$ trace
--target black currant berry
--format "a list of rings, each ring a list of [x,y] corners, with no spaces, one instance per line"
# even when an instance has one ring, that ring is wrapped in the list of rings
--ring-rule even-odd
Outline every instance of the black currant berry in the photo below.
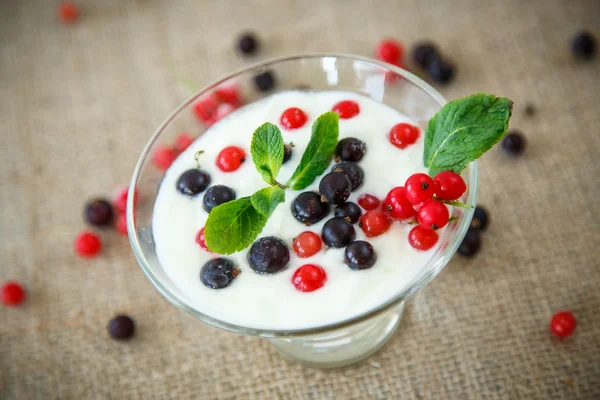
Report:
[[[330,207],[329,203],[321,201],[321,197],[318,193],[312,192],[304,192],[299,195],[296,198],[293,202],[291,208],[293,216],[299,221],[307,225],[313,224],[325,218],[329,214]]]
[[[354,270],[362,270],[370,268],[375,264],[377,257],[373,247],[367,241],[355,241],[345,248],[344,263],[350,268]]]
[[[362,141],[356,138],[350,137],[341,140],[337,143],[335,151],[336,160],[337,162],[342,161],[357,162],[361,160],[365,154],[367,149],[366,144]]]
[[[355,203],[351,202],[346,202],[334,209],[334,216],[340,218],[344,218],[352,224],[356,223],[361,218],[362,214],[361,208]]]
[[[198,169],[194,168],[186,171],[181,175],[177,182],[177,190],[181,193],[188,196],[195,196],[205,190],[209,185],[211,180],[209,175],[205,171]]]
[[[209,188],[206,192],[203,199],[203,208],[206,212],[210,213],[212,209],[220,205],[233,200],[236,198],[235,192],[230,188],[224,185],[216,185]]]
[[[322,200],[326,201],[331,204],[340,205],[344,203],[350,196],[352,188],[352,184],[346,175],[341,172],[330,172],[321,179],[319,186],[319,191],[322,196]]]
[[[290,253],[288,248],[284,242],[280,239],[275,237],[263,237],[254,242],[249,251],[247,257],[250,267],[256,272],[262,274],[273,274],[284,269],[289,261],[290,257]]]
[[[201,268],[200,275],[200,280],[206,287],[214,289],[221,289],[230,285],[240,272],[231,261],[225,258],[217,258],[209,261]]]
[[[332,218],[324,224],[321,236],[324,244],[328,247],[333,248],[342,248],[350,244],[355,239],[356,235],[354,227],[344,218]]]
[[[462,242],[457,251],[461,255],[468,258],[472,257],[479,251],[481,243],[480,235],[478,231],[468,230]]]
[[[358,164],[350,162],[341,162],[334,165],[332,169],[333,172],[341,172],[345,174],[351,182],[352,188],[351,190],[354,191],[362,185],[364,181],[364,172],[362,168]]]
[[[105,226],[110,224],[113,220],[113,210],[111,204],[107,200],[101,199],[96,199],[87,203],[85,207],[84,214],[85,219],[91,224],[97,226]]]

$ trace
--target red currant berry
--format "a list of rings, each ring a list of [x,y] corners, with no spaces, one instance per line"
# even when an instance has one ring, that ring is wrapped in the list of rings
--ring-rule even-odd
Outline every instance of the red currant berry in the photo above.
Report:
[[[64,1],[59,5],[58,14],[59,19],[63,23],[68,24],[76,22],[79,16],[79,10],[77,6],[73,3],[68,1]]]
[[[377,210],[370,210],[363,215],[360,219],[359,225],[367,237],[375,237],[380,235],[384,233],[389,229],[391,225],[391,221],[389,217],[381,211]]]
[[[174,146],[177,153],[181,153],[185,150],[194,142],[194,138],[190,136],[190,135],[186,133],[182,133],[176,138],[175,142],[175,146]]]
[[[26,293],[22,286],[18,283],[13,281],[8,281],[2,286],[1,291],[1,299],[2,303],[8,306],[17,306],[21,304],[25,299]]]
[[[383,204],[383,209],[385,213],[390,215],[395,220],[403,221],[415,216],[416,212],[411,202],[406,198],[406,191],[404,187],[400,186],[393,189],[387,194]]]
[[[296,254],[301,258],[307,258],[319,252],[322,247],[322,241],[319,235],[309,231],[305,231],[296,237],[293,242],[293,249]]]
[[[113,201],[113,208],[117,211],[123,213],[126,211],[126,207],[128,194],[128,187],[124,187],[118,191]]]
[[[349,100],[345,100],[336,104],[331,110],[337,113],[341,119],[349,119],[359,114],[360,110],[359,104],[353,101]]]
[[[166,171],[171,165],[175,159],[176,159],[177,155],[174,149],[170,147],[164,145],[160,145],[154,150],[152,161],[156,167],[162,171]]]
[[[403,54],[403,49],[400,43],[394,40],[387,39],[380,42],[376,50],[376,54],[377,58],[383,61],[390,63],[398,62],[398,60],[402,58]]]
[[[440,198],[446,200],[457,200],[464,194],[467,188],[466,184],[461,176],[452,171],[444,171],[435,175],[434,179],[436,187],[435,191],[435,195]]]
[[[200,247],[206,251],[210,251],[207,246],[205,237],[204,232],[205,232],[205,228],[204,227],[197,233],[196,237],[196,241]]]
[[[115,228],[116,228],[118,232],[125,236],[127,236],[128,232],[126,214],[124,213],[120,213],[117,217],[115,224]]]
[[[322,287],[325,283],[327,279],[327,275],[324,269],[319,266],[311,264],[306,264],[297,269],[294,273],[292,280],[292,282],[296,289],[303,292],[312,292]]]
[[[117,193],[113,200],[113,208],[118,212],[123,213],[127,212],[126,211],[129,187],[122,187]],[[136,205],[139,198],[138,194],[138,190],[136,188],[134,196],[134,202]]]
[[[408,238],[409,244],[414,248],[418,250],[425,251],[431,249],[437,242],[439,237],[437,232],[424,228],[420,226],[415,226],[410,232]]]
[[[404,123],[401,123],[394,126],[391,130],[389,136],[389,141],[395,146],[401,149],[403,149],[416,142],[420,136],[420,132],[419,128],[413,125],[408,124]]]
[[[238,147],[234,146],[229,146],[222,150],[217,157],[216,164],[218,168],[225,172],[232,172],[238,169],[245,160],[246,155],[244,150]]]
[[[74,245],[75,250],[77,254],[83,257],[87,258],[91,258],[96,256],[100,252],[102,245],[101,241],[98,235],[92,232],[88,231],[84,231],[77,236]]]
[[[413,204],[419,204],[432,199],[435,192],[435,184],[433,179],[426,174],[422,173],[416,173],[408,178],[405,184],[405,195],[407,200]]]
[[[557,337],[561,338],[565,338],[571,335],[574,331],[576,327],[577,323],[575,318],[573,314],[567,311],[562,311],[555,314],[552,318],[550,325],[551,330]]]
[[[236,108],[240,107],[242,104],[240,95],[238,87],[232,85],[230,86],[226,86],[216,89],[215,93],[217,98],[220,102],[225,103],[232,105]]]
[[[283,112],[280,118],[280,122],[282,126],[289,130],[297,129],[303,126],[306,122],[308,118],[306,114],[300,109],[295,107],[291,107],[293,108],[289,108]]]
[[[359,196],[358,200],[358,204],[363,208],[368,211],[377,208],[380,202],[380,200],[376,197],[370,194],[363,194]]]
[[[203,123],[210,126],[214,123],[219,103],[214,96],[208,96],[196,102],[193,107],[193,110],[197,118]]]
[[[427,229],[435,230],[443,228],[448,223],[449,217],[449,212],[447,208],[442,202],[431,200],[424,203],[420,208],[417,214],[417,220],[421,226]]]

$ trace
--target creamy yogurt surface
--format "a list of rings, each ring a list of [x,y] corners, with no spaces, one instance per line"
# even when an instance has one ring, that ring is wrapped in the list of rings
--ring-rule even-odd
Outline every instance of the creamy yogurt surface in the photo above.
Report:
[[[183,172],[196,166],[195,153],[201,149],[200,166],[211,176],[211,185],[222,184],[234,189],[237,198],[247,196],[267,186],[253,164],[250,155],[250,144],[253,132],[267,121],[279,126],[285,143],[294,142],[292,159],[283,165],[278,177],[278,182],[286,182],[296,168],[309,141],[313,121],[341,100],[354,100],[360,105],[360,113],[352,118],[339,120],[339,138],[354,137],[366,142],[367,152],[359,164],[365,175],[363,185],[352,193],[348,201],[358,203],[358,196],[367,192],[383,200],[392,187],[403,186],[407,178],[414,173],[427,171],[422,161],[424,135],[422,131],[417,142],[403,150],[393,146],[388,139],[389,130],[400,122],[416,123],[392,108],[358,94],[339,91],[308,92],[290,91],[276,94],[238,109],[215,124],[178,157],[166,173],[154,206],[152,227],[158,259],[169,277],[185,295],[189,304],[201,312],[219,320],[251,328],[284,330],[316,327],[342,321],[369,311],[393,298],[419,273],[432,256],[437,246],[426,252],[417,251],[409,245],[407,238],[412,226],[394,222],[384,235],[368,239],[356,223],[356,240],[367,240],[377,253],[377,261],[371,269],[354,271],[344,264],[344,249],[325,249],[310,258],[298,258],[292,249],[293,239],[304,231],[312,231],[319,235],[325,222],[334,216],[334,205],[326,218],[308,227],[294,218],[291,212],[291,205],[297,195],[305,191],[318,190],[320,176],[309,187],[300,191],[286,190],[286,201],[277,207],[259,237],[275,236],[283,240],[290,250],[290,260],[285,270],[271,275],[260,275],[250,268],[247,261],[247,249],[231,255],[221,256],[203,250],[196,242],[196,234],[205,225],[208,215],[201,206],[205,191],[194,197],[185,196],[176,190],[177,181]],[[209,289],[200,280],[200,270],[205,263],[216,257],[225,257],[232,261],[241,272],[227,288]],[[316,264],[327,272],[327,280],[323,287],[308,293],[297,290],[292,283],[292,275],[303,264]],[[235,172],[222,172],[215,164],[218,153],[227,146],[238,146],[246,150],[247,160]],[[308,122],[300,129],[286,130],[279,122],[281,114],[289,107],[298,107],[308,115]]]

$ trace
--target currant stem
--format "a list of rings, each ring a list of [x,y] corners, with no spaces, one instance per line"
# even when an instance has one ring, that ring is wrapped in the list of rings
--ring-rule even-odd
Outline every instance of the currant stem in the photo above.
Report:
[[[445,204],[458,207],[465,208],[474,208],[473,206],[456,201],[451,200],[447,200],[441,199],[437,197],[434,197],[433,199]]]
[[[204,152],[203,150],[200,150],[195,153],[194,158],[197,164],[197,169],[200,169],[200,165],[199,158]]]

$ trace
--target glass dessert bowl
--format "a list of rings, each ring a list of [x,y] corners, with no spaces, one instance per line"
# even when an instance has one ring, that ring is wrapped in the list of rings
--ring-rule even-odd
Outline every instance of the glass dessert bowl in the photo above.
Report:
[[[221,318],[215,313],[200,312],[198,305],[164,267],[159,260],[153,226],[154,208],[159,186],[165,174],[152,165],[152,157],[160,146],[171,145],[182,132],[191,132],[196,136],[202,135],[215,120],[198,105],[206,104],[215,96],[225,96],[234,84],[247,104],[254,103],[275,93],[298,89],[318,93],[325,91],[340,91],[356,93],[383,104],[407,117],[424,132],[428,122],[445,103],[444,98],[426,83],[409,72],[385,63],[350,55],[312,55],[285,58],[268,61],[239,71],[209,86],[183,104],[169,116],[154,134],[144,149],[134,172],[128,198],[127,219],[130,241],[138,262],[147,276],[168,301],[206,323],[230,331],[269,339],[280,352],[293,359],[314,367],[340,367],[360,361],[377,351],[393,334],[399,325],[405,300],[433,279],[454,255],[468,228],[472,217],[472,209],[452,207],[451,214],[455,218],[440,232],[438,245],[431,251],[427,262],[388,299],[347,318],[298,328],[288,324],[282,329],[272,325],[235,323],[229,318]],[[460,200],[469,205],[475,206],[477,186],[477,167],[473,161],[461,174],[467,184],[467,190]],[[144,201],[134,206],[134,190]],[[200,156],[200,163],[214,163],[211,157],[204,159]],[[247,126],[249,134],[259,126]],[[197,265],[196,280],[202,265]],[[204,126],[198,122],[198,117],[205,122]],[[164,180],[172,183],[168,175]],[[248,270],[241,275],[254,273]],[[405,177],[398,185],[404,184]],[[298,193],[288,195],[293,198]]]

